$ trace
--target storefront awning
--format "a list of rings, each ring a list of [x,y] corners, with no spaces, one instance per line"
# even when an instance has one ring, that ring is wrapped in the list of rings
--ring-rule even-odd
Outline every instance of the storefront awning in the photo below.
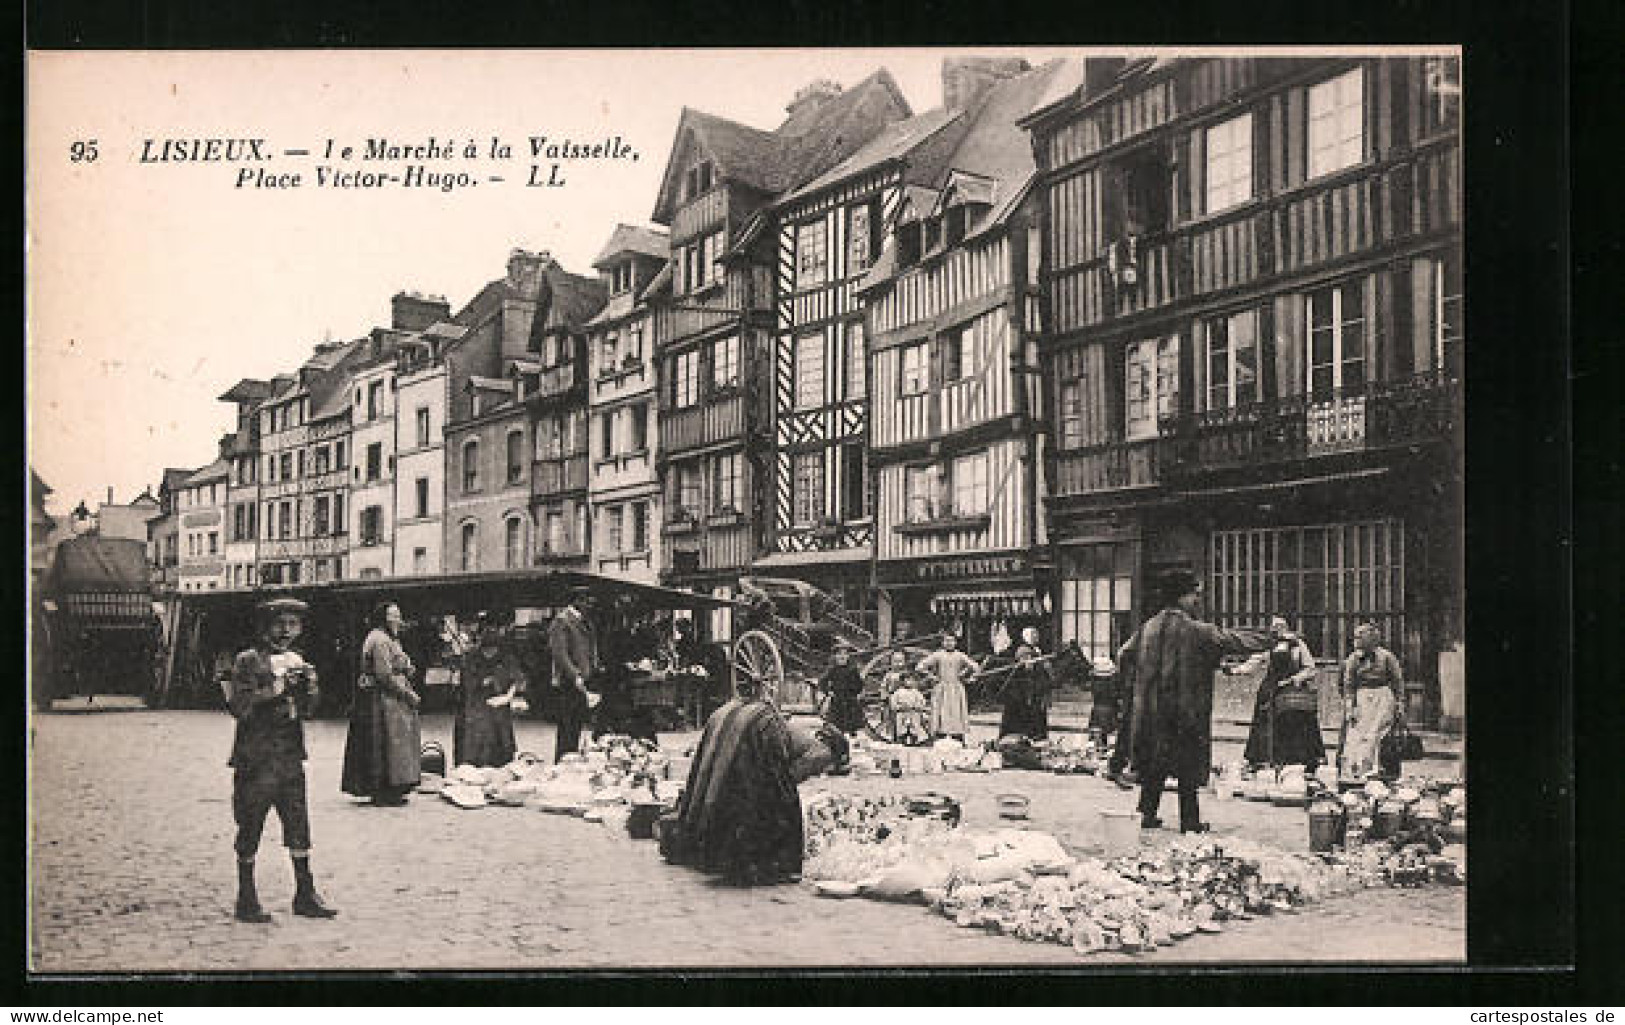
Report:
[[[969,618],[1022,617],[1036,617],[1044,614],[1043,599],[1033,590],[1000,589],[996,590],[971,590],[946,592],[932,596],[928,603],[933,615]]]

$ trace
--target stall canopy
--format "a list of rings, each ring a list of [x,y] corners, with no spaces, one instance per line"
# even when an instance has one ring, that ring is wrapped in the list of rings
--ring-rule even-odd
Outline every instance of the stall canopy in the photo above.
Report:
[[[154,618],[144,543],[135,540],[88,535],[63,541],[58,547],[46,578],[43,593],[49,599],[48,610],[53,608],[69,615],[81,626],[147,629]]]

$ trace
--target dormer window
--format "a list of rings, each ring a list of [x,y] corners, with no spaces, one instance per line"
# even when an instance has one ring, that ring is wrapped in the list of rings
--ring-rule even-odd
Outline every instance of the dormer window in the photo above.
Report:
[[[896,233],[899,266],[905,268],[918,263],[921,255],[921,225],[917,222],[898,225]]]
[[[611,294],[620,294],[630,291],[633,285],[633,266],[631,262],[626,262],[615,267],[611,272]]]
[[[958,205],[947,210],[944,215],[944,244],[949,247],[956,245],[964,238],[967,232],[970,212],[968,205]]]
[[[932,217],[925,220],[923,245],[925,253],[933,251],[939,246],[942,236],[942,220],[937,217]]]
[[[710,190],[713,184],[713,167],[709,161],[704,161],[689,169],[686,178],[686,198],[691,200]]]

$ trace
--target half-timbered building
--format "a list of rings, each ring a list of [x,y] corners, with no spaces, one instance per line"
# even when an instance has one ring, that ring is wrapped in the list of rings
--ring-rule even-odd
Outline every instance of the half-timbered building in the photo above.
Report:
[[[1039,448],[1042,392],[1038,376],[1038,238],[1034,163],[1027,135],[1016,123],[1061,84],[1078,81],[1083,62],[1057,60],[976,91],[944,89],[968,107],[952,112],[965,120],[965,130],[934,180],[907,186],[891,221],[890,241],[861,284],[870,359],[870,459],[876,484],[875,565],[883,634],[956,628],[972,651],[987,650],[999,630],[1010,636],[1044,619],[1048,546],[1039,502],[1045,491]]]
[[[846,91],[834,83],[816,82],[798,92],[779,128],[767,132],[689,109],[682,112],[652,219],[670,228],[670,263],[649,289],[659,367],[659,457],[665,488],[662,534],[668,582],[727,596],[763,549],[772,503],[771,368],[775,242],[770,211],[773,201],[853,153],[887,124],[908,116],[909,108],[888,72],[881,70]],[[723,613],[709,627],[713,636],[725,635],[731,627]]]
[[[1048,323],[1044,347],[1055,436],[1051,530],[1059,580],[1055,612],[1059,634],[1095,654],[1109,654],[1149,609],[1144,582],[1155,567],[1181,565],[1203,573],[1211,613],[1220,624],[1261,624],[1274,613],[1291,619],[1323,659],[1347,654],[1356,621],[1374,620],[1405,665],[1415,717],[1434,712],[1439,666],[1461,637],[1459,392],[1462,321],[1457,59],[1452,56],[1385,58],[1349,56],[1309,58],[1196,58],[1131,61],[1049,103],[1028,120],[1040,168]]]
[[[947,160],[965,134],[968,121],[962,106],[946,106],[894,123],[846,159],[784,197],[774,206],[778,233],[772,395],[775,445],[770,550],[758,563],[765,568],[801,577],[841,597],[848,609],[878,612],[871,576],[875,537],[875,493],[869,465],[869,362],[864,313],[858,286],[880,258],[888,229],[912,190],[938,185]],[[945,93],[968,104],[977,94],[961,87],[961,78],[986,84],[1028,68],[1023,60],[960,61],[944,65]]]

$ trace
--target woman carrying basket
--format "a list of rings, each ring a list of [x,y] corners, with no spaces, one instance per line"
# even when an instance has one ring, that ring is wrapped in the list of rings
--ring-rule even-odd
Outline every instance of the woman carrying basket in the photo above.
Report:
[[[1301,764],[1311,772],[1325,761],[1326,757],[1318,716],[1318,693],[1314,685],[1317,669],[1311,649],[1290,627],[1285,617],[1275,616],[1270,620],[1271,648],[1254,656],[1246,665],[1255,668],[1261,660],[1266,671],[1259,688],[1244,757],[1250,766],[1278,766]]]

